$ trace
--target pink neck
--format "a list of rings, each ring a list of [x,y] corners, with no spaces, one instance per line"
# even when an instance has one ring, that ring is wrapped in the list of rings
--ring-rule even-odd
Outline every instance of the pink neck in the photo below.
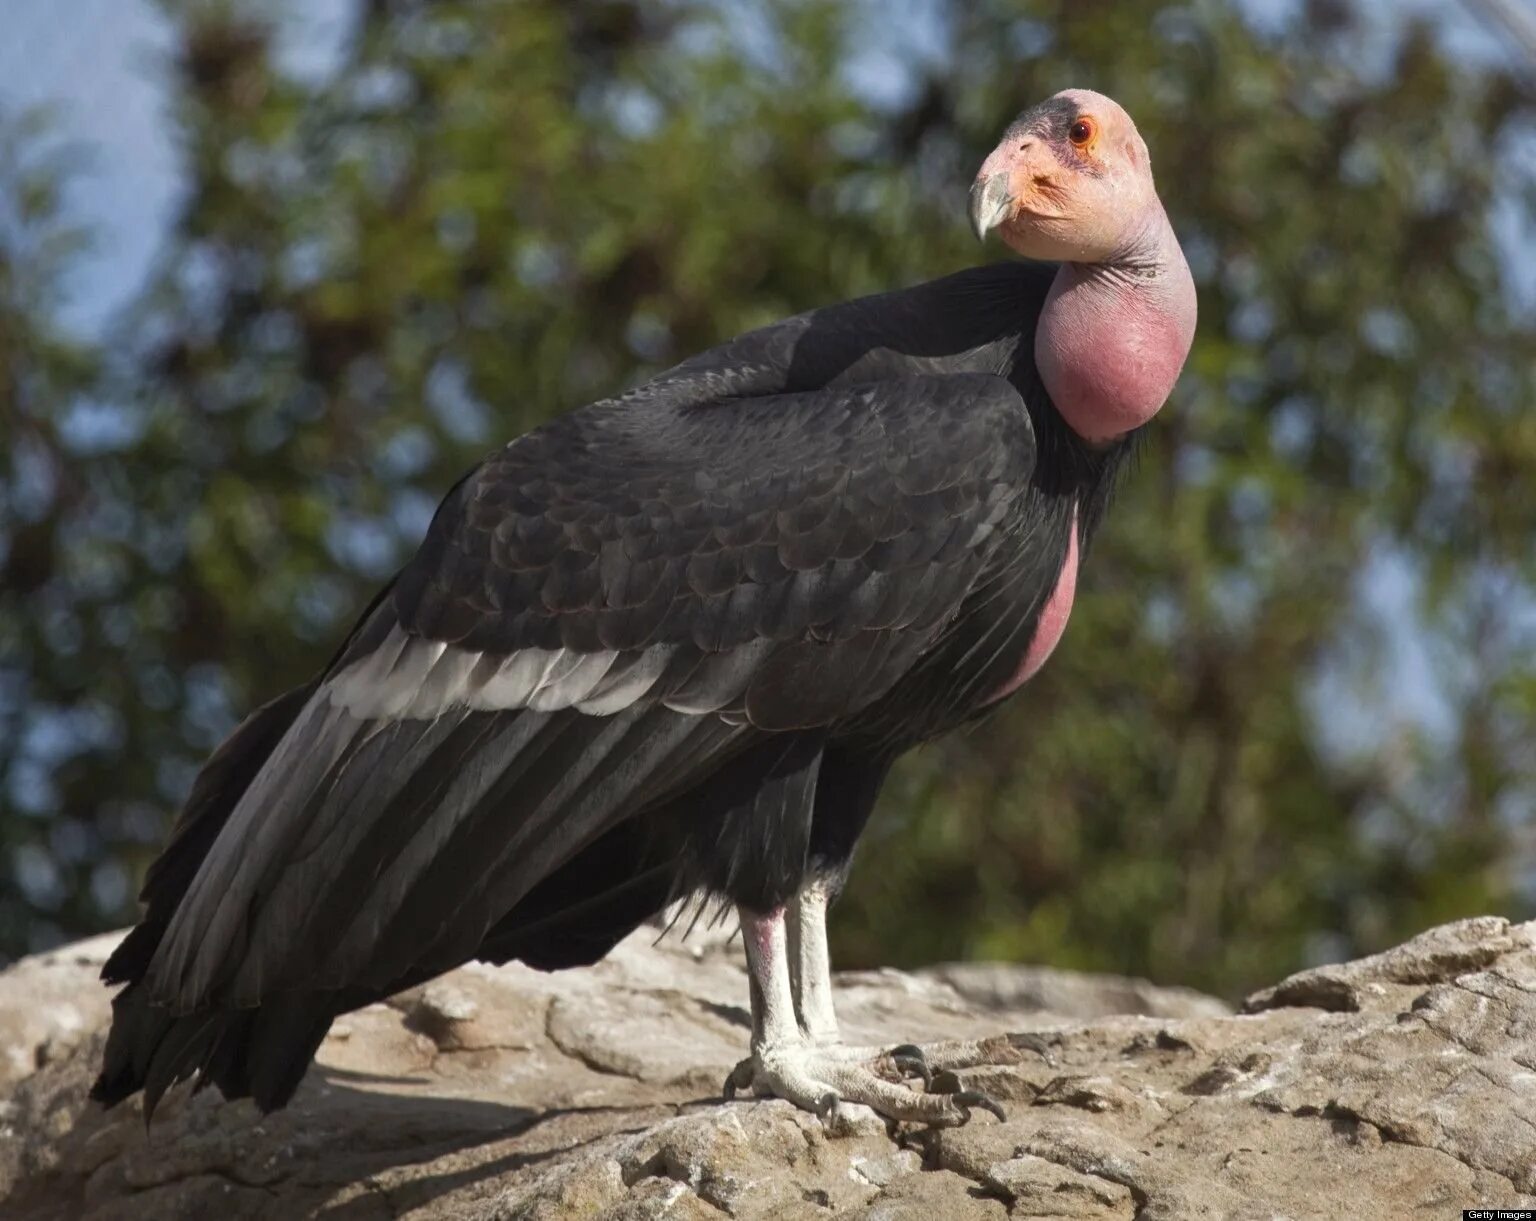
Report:
[[[1045,387],[1058,411],[1075,432],[1094,444],[1112,441],[1149,420],[1163,405],[1176,382],[1192,342],[1196,320],[1195,286],[1180,247],[1160,204],[1125,253],[1101,264],[1063,263],[1048,294],[1035,335],[1035,359]]]
[[[1063,636],[1074,602],[1079,563],[1079,528],[1077,512],[1075,506],[1070,523],[1067,550],[1055,584],[1038,616],[1034,634],[1016,671],[988,697],[988,702],[999,700],[1016,690],[1043,666]]]

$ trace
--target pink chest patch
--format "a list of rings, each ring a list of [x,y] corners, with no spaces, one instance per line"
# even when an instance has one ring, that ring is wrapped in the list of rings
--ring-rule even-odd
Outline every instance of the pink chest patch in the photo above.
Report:
[[[1074,601],[1079,558],[1077,517],[1074,509],[1067,552],[1055,585],[1039,615],[1035,631],[1018,668],[991,696],[987,702],[994,702],[1012,693],[1040,669],[1058,644],[1065,630]]]

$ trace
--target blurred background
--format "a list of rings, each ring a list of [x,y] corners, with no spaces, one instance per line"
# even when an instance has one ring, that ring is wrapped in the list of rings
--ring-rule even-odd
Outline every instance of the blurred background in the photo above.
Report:
[[[1064,647],[1001,717],[908,757],[890,784],[833,925],[839,966],[995,957],[1137,973],[1233,995],[1303,965],[1377,949],[1435,922],[1472,913],[1536,915],[1536,17],[1527,0],[892,0],[291,0],[5,0],[0,53],[0,960],[135,919],[135,891],[202,759],[244,713],[321,665],[373,591],[418,542],[438,498],[482,454],[552,414],[624,387],[736,332],[812,306],[937,275],[983,260],[964,218],[974,168],[1016,112],[1069,84],[1110,92],[1136,117],[1201,290],[1201,329],[1187,369],[1094,548]]]

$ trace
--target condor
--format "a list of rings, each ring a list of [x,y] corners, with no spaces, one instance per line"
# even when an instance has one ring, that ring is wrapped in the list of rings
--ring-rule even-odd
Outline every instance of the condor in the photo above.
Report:
[[[672,901],[692,895],[735,904],[743,930],[754,1016],[750,1053],[727,1082],[822,1112],[843,1098],[899,1121],[958,1124],[987,1098],[911,1087],[891,1068],[963,1067],[964,1049],[854,1048],[841,1043],[831,1002],[824,921],[892,761],[910,747],[985,714],[1040,668],[1065,630],[1080,566],[1136,432],[1166,401],[1193,340],[1195,286],[1154,186],[1147,148],[1127,114],[1107,96],[1071,89],[1020,115],[983,165],[970,194],[971,223],[1032,261],[997,264],[795,316],[698,355],[624,396],[578,408],[507,444],[447,494],[418,553],[380,594],[322,674],[253,713],[208,761],[142,893],[148,910],[103,971],[121,990],[95,1096],[110,1105],[144,1089],[148,1112],[171,1084],[188,1076],[271,1110],[289,1101],[334,1018],[476,958],[553,969],[588,965]]]

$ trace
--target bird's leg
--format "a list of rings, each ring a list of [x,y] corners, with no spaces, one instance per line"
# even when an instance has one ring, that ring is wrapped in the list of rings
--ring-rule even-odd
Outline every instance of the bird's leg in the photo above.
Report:
[[[979,1040],[947,1040],[922,1045],[906,1044],[885,1048],[850,1046],[842,1044],[832,998],[826,916],[833,892],[827,879],[817,879],[807,883],[787,907],[787,926],[792,988],[799,1025],[808,1040],[853,1061],[865,1062],[879,1074],[898,1080],[918,1076],[931,1088],[934,1073],[1019,1061],[1021,1039],[1032,1050],[1047,1054],[1025,1035],[1001,1036]]]
[[[826,915],[833,893],[828,879],[816,879],[806,883],[787,908],[787,927],[792,989],[799,1026],[809,1042],[854,1061],[867,1061],[879,1074],[899,1080],[909,1076],[922,1076],[925,1086],[931,1079],[923,1050],[909,1044],[888,1051],[845,1047],[842,1043],[832,997]]]
[[[1001,1108],[982,1094],[962,1089],[952,1093],[919,1093],[883,1077],[846,1047],[816,1043],[802,1026],[806,1000],[821,991],[821,1000],[811,1000],[812,1009],[825,1001],[819,1020],[832,1018],[829,978],[814,982],[809,995],[804,985],[811,975],[827,976],[824,930],[818,947],[805,945],[809,928],[803,924],[796,935],[798,968],[792,974],[790,938],[785,908],[757,914],[742,908],[740,916],[749,974],[753,1027],[750,1057],[735,1068],[725,1084],[727,1098],[749,1086],[757,1095],[778,1097],[824,1117],[841,1101],[865,1104],[888,1119],[951,1127],[968,1121],[973,1107],[985,1108],[1002,1118]],[[807,972],[798,991],[791,978],[808,962],[815,963],[819,955],[820,970]],[[836,1038],[835,1018],[830,1030]],[[802,1008],[797,1015],[797,994]]]
[[[790,903],[787,914],[788,941],[791,958],[791,979],[795,1008],[800,1027],[810,1041],[826,1045],[841,1042],[831,993],[830,962],[826,931],[826,913],[830,898],[828,883],[823,880],[814,880],[806,884]]]

